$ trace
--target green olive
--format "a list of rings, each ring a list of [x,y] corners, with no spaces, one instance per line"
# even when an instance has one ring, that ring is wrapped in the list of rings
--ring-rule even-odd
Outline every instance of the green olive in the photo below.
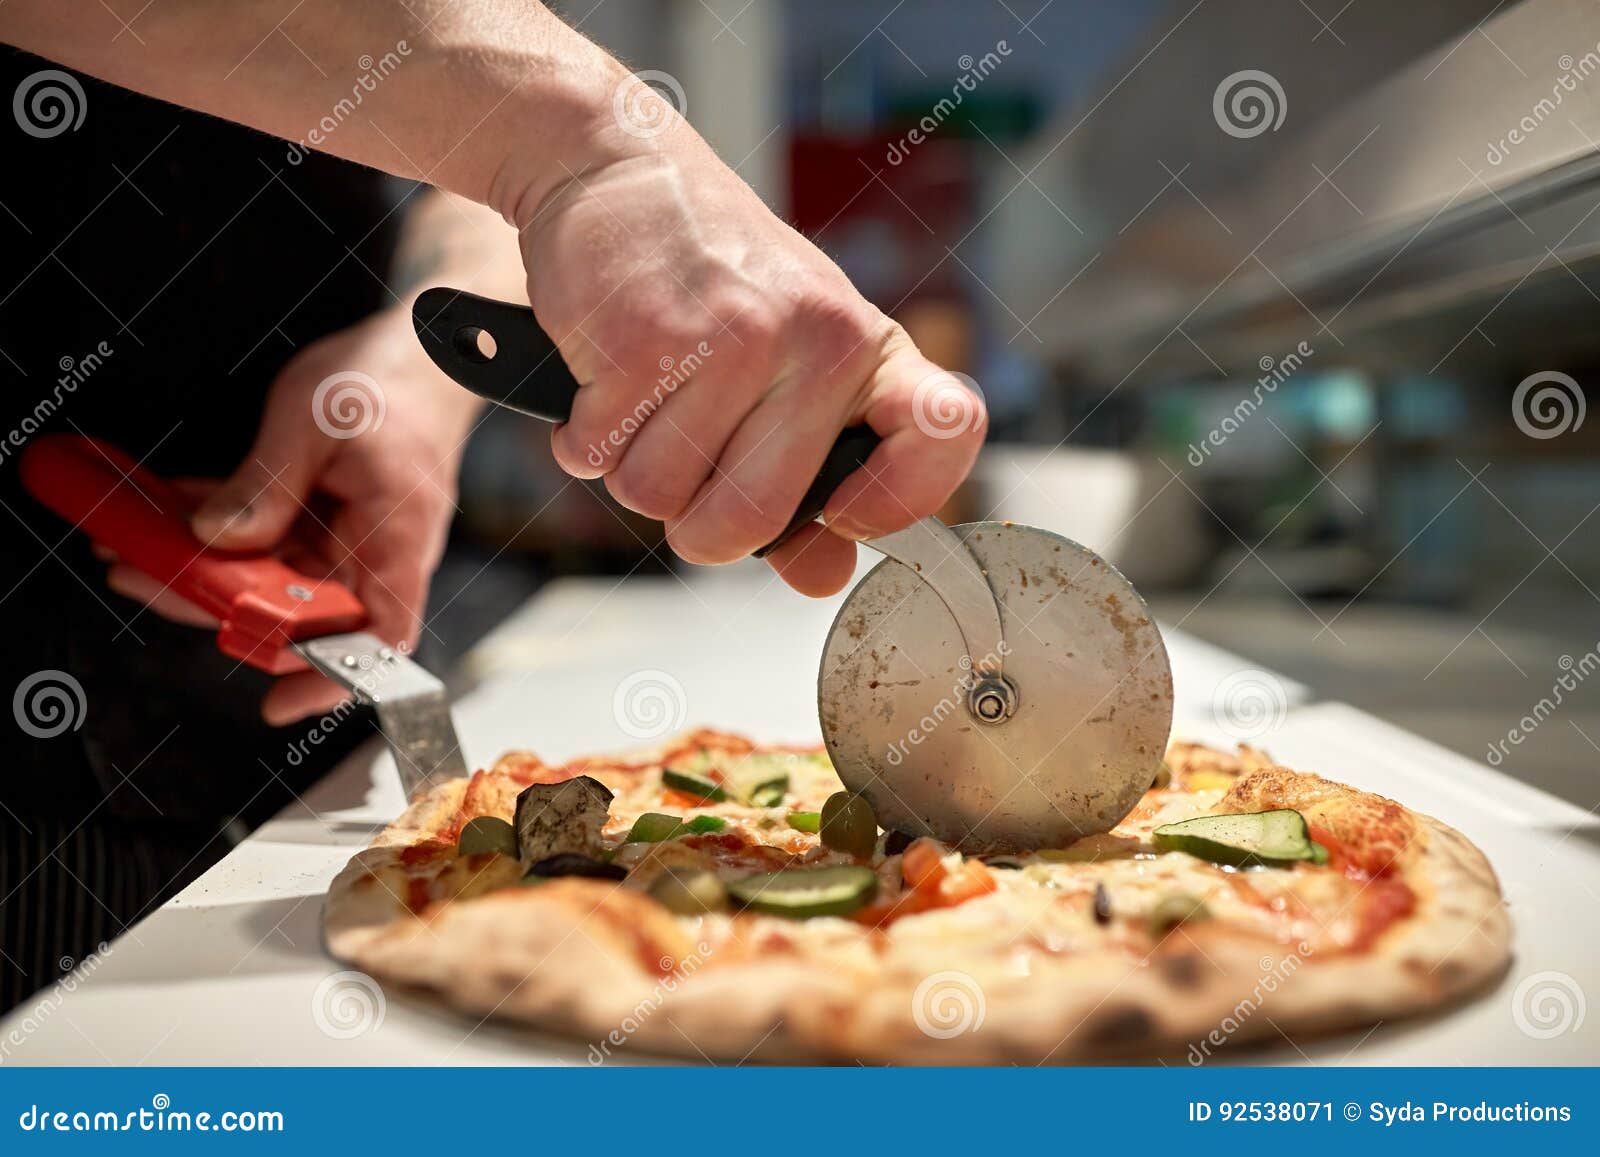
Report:
[[[875,848],[878,834],[878,825],[871,805],[864,797],[847,792],[839,792],[829,797],[822,807],[820,818],[821,842],[830,849],[859,857],[871,856]]]
[[[1208,919],[1211,914],[1204,902],[1195,896],[1185,893],[1175,893],[1162,897],[1149,916],[1150,932],[1157,938],[1163,937],[1180,925]]]
[[[494,816],[478,816],[462,827],[458,839],[458,850],[461,855],[469,855],[494,852],[513,857],[518,856],[518,846],[515,832],[511,824],[505,820]]]
[[[669,910],[679,915],[692,916],[723,910],[727,902],[727,891],[716,873],[707,869],[674,869],[668,868],[659,875],[649,889],[649,894]]]

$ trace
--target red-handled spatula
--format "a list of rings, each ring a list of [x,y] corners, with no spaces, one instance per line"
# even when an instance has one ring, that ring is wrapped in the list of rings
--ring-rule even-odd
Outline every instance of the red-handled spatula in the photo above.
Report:
[[[431,782],[467,775],[442,683],[423,668],[366,630],[368,612],[354,593],[336,581],[306,577],[271,554],[224,551],[207,546],[189,531],[188,504],[172,487],[108,442],[74,435],[50,435],[30,444],[19,463],[23,485],[33,497],[129,564],[219,619],[218,646],[226,655],[276,676],[312,667],[374,707],[408,797]]]

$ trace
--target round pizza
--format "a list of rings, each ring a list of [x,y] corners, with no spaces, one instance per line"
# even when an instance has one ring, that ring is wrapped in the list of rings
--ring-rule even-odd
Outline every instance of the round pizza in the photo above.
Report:
[[[1284,1035],[1293,1040],[1439,1007],[1497,979],[1509,960],[1509,924],[1494,874],[1482,853],[1457,831],[1390,800],[1279,765],[1249,747],[1234,755],[1174,741],[1155,783],[1113,831],[1025,854],[979,856],[880,827],[866,799],[846,793],[820,749],[759,746],[734,734],[699,730],[651,752],[549,765],[530,753],[509,753],[491,768],[427,790],[332,882],[324,918],[332,954],[384,981],[425,987],[470,1014],[511,1019],[577,1038],[597,1063],[637,1048],[721,1061],[909,1063],[1054,1063],[1176,1055],[1199,1064],[1229,1044]]]

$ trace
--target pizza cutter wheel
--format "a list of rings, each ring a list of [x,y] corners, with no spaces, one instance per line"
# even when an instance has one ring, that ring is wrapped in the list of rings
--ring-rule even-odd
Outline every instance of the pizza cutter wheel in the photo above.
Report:
[[[1142,597],[1114,567],[1082,545],[1042,529],[1002,522],[978,522],[950,528],[926,519],[907,530],[867,544],[889,555],[849,593],[826,639],[818,681],[819,716],[829,755],[844,784],[871,801],[881,827],[914,835],[931,835],[968,851],[1016,851],[1063,846],[1116,825],[1151,785],[1165,749],[1173,714],[1169,657]]]

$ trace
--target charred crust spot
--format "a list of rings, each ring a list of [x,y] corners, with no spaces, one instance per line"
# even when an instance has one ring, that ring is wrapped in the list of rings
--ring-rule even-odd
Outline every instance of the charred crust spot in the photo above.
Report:
[[[1152,1037],[1155,1025],[1150,1013],[1132,1004],[1103,1009],[1088,1022],[1086,1035],[1089,1043],[1095,1046],[1125,1046],[1139,1044]]]
[[[1175,988],[1189,990],[1199,987],[1201,980],[1200,960],[1196,954],[1185,952],[1158,956],[1156,962],[1159,970],[1166,981]]]

